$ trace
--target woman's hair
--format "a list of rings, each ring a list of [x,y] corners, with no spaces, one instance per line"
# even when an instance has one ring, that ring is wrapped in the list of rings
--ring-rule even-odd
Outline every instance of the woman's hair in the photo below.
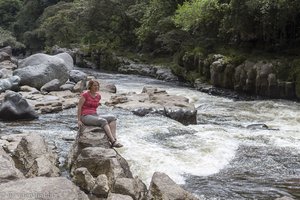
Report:
[[[99,85],[97,86],[100,86],[99,82],[95,80],[90,80],[88,83],[88,87],[87,87],[90,91],[91,88],[95,83]]]

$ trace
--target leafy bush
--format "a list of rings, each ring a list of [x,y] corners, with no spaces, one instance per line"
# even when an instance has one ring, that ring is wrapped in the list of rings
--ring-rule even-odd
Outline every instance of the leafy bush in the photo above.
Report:
[[[14,37],[10,31],[5,30],[0,27],[0,46],[10,46],[14,49],[20,49],[25,48],[25,45],[17,41],[15,37]]]
[[[218,0],[193,0],[191,1],[187,1],[181,6],[179,6],[174,17],[174,21],[176,25],[182,27],[184,30],[191,31],[195,34],[200,33],[200,35],[207,35],[215,37],[218,35],[218,31],[220,24],[221,19],[222,21],[223,15],[223,8],[222,4],[220,4]]]

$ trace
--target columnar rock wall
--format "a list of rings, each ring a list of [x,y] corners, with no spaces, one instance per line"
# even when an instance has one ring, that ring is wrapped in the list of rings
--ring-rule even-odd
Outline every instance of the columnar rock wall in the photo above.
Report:
[[[210,81],[213,86],[228,89],[253,95],[258,95],[270,98],[297,99],[300,99],[300,88],[299,81],[300,73],[294,82],[285,81],[280,79],[277,68],[281,64],[276,61],[251,61],[247,60],[241,64],[236,66],[225,56],[218,54],[205,58],[195,55],[191,55],[182,59],[181,64],[187,69],[197,69],[197,70],[201,76]],[[196,83],[195,88],[201,88]],[[196,82],[201,83],[201,80]]]

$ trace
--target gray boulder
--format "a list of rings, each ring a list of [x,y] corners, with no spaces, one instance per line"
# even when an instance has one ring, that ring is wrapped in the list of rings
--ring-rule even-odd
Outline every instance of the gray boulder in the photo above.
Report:
[[[197,200],[198,198],[183,189],[178,185],[167,175],[163,173],[157,172],[156,171],[153,175],[150,185],[149,192],[149,199],[158,199],[165,200],[169,199],[176,200]]]
[[[23,68],[29,66],[39,65],[40,64],[53,63],[57,62],[66,64],[69,71],[73,70],[74,65],[73,64],[73,60],[71,56],[67,53],[62,53],[55,55],[50,55],[41,53],[37,53],[37,54],[32,55],[18,62],[18,68]]]
[[[67,53],[61,53],[54,56],[55,57],[62,59],[65,63],[68,69],[68,71],[69,71],[73,70],[74,66],[73,58]]]
[[[37,119],[38,115],[37,114],[24,98],[19,94],[15,92],[11,91],[7,91],[4,97],[4,101],[3,102],[0,106],[0,119],[5,120],[15,120],[24,119],[28,120]]]
[[[87,74],[79,70],[72,70],[70,71],[69,80],[71,81],[75,83],[76,83],[82,80],[85,81],[87,80]]]
[[[57,155],[53,153],[47,145],[43,137],[39,135],[34,134],[30,134],[22,137],[16,147],[13,151],[12,156],[15,162],[15,166],[27,177],[44,176],[50,177],[59,176],[59,170],[56,165],[57,165]]]
[[[127,195],[132,197],[132,198],[136,200],[141,199],[146,199],[147,193],[148,192],[147,189],[146,185],[139,179],[137,178],[119,178],[117,179],[116,180],[114,186],[111,192],[119,194]]]
[[[42,86],[40,90],[43,92],[58,91],[60,90],[60,85],[61,85],[59,80],[58,79],[54,79],[50,81],[49,82]]]
[[[68,80],[69,76],[69,71],[73,70],[73,59],[69,54],[65,53],[59,54],[54,56],[38,53],[40,54],[35,54],[19,62],[18,67],[19,69],[15,70],[13,74],[21,77],[20,85],[27,85],[39,89],[45,84],[54,79],[59,79],[60,83],[64,83]]]
[[[0,93],[5,91],[7,90],[14,89],[19,85],[20,81],[20,77],[18,76],[11,76],[11,77],[3,79],[0,79]]]

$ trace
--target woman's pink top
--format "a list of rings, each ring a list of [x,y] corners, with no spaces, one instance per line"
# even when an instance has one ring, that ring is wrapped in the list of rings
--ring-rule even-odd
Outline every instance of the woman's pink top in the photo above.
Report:
[[[99,102],[101,98],[101,95],[98,93],[97,92],[95,97],[92,97],[88,90],[84,92],[80,95],[85,98],[85,101],[82,107],[81,111],[81,115],[86,115],[95,114],[97,113],[97,109],[99,105]]]

